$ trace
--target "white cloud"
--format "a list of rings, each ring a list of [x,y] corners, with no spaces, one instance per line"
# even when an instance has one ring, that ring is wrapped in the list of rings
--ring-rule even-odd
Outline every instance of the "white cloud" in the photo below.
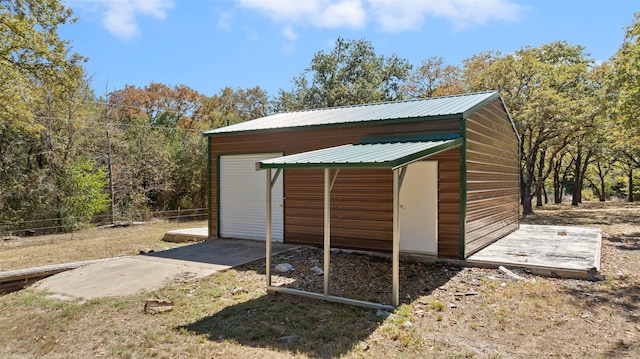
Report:
[[[435,17],[444,19],[452,23],[453,27],[457,29],[462,29],[475,25],[481,25],[496,20],[517,20],[525,9],[511,0],[235,0],[243,7],[257,11],[277,22],[282,23],[286,26],[297,25],[310,25],[321,28],[364,28],[369,21],[379,24],[384,31],[394,32],[418,29],[423,25],[427,17]]]
[[[217,22],[217,27],[223,29],[227,30],[231,28],[231,21],[234,15],[230,12],[223,12],[219,14]]]
[[[362,6],[361,2],[357,0],[352,1],[343,1],[331,4],[324,8],[318,19],[317,23],[321,26],[332,28],[338,28],[344,26],[356,28],[364,27],[366,23],[366,13]]]
[[[283,29],[282,35],[286,38],[292,41],[293,41],[297,40],[298,36],[298,35],[289,24]]]
[[[307,1],[293,0],[236,0],[240,5],[247,8],[257,10],[264,13],[273,19],[279,21],[297,21],[306,15],[313,14],[318,11],[318,0],[309,0]]]
[[[137,16],[142,15],[150,16],[163,20],[166,16],[166,12],[174,6],[173,0],[70,0],[70,2],[81,6],[90,11],[98,11],[102,13],[102,24],[111,34],[124,39],[129,39],[139,34],[139,29],[136,20]]]
[[[517,20],[525,9],[509,0],[443,0],[409,1],[381,0],[369,0],[375,20],[387,31],[401,31],[419,28],[425,22],[425,17],[430,16],[441,18],[450,21],[456,29],[462,29],[478,24],[482,25],[494,20]]]
[[[345,27],[358,28],[364,26],[366,22],[366,13],[360,0],[236,0],[240,5],[246,8],[259,11],[276,21],[288,24],[295,23],[311,24],[314,26],[322,28],[336,28]]]

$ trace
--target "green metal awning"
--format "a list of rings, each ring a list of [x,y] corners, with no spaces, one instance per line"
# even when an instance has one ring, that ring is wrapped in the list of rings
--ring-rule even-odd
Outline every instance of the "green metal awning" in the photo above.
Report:
[[[353,144],[340,146],[259,161],[256,170],[265,169],[267,194],[266,209],[266,268],[267,290],[288,293],[353,305],[391,310],[399,305],[399,269],[400,235],[399,217],[400,209],[399,198],[403,180],[408,165],[444,151],[461,146],[464,140],[458,135],[419,140],[414,142],[394,141]],[[392,294],[391,306],[383,304],[335,296],[329,294],[331,239],[331,189],[341,168],[387,168],[392,170],[393,182]],[[320,168],[324,170],[324,212],[323,241],[324,257],[323,266],[324,278],[323,293],[310,292],[303,290],[271,285],[271,254],[272,188],[282,169],[295,169],[297,168]],[[272,177],[272,169],[277,169],[275,177]]]
[[[462,144],[462,137],[412,142],[399,142],[352,144],[305,152],[261,161],[257,163],[260,169],[273,168],[375,168],[389,168],[393,170],[447,150],[458,147]]]

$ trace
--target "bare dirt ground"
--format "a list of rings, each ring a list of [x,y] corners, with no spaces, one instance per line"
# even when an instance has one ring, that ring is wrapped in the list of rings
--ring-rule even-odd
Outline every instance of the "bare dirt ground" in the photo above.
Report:
[[[444,263],[401,263],[401,306],[390,313],[281,294],[265,293],[264,261],[258,261],[199,280],[176,281],[153,293],[84,302],[66,302],[49,298],[46,294],[27,289],[0,297],[0,358],[75,358],[98,357],[143,358],[522,358],[640,358],[640,205],[621,203],[592,203],[573,208],[567,205],[545,207],[522,222],[599,227],[603,230],[602,272],[607,279],[599,282],[545,278],[520,272],[527,280],[513,280],[497,270],[461,267]],[[387,258],[337,252],[332,254],[332,283],[330,294],[383,302],[390,300],[391,266]],[[314,266],[322,267],[322,252],[315,248],[302,247],[273,258],[275,263],[290,263],[296,270],[273,278],[274,283],[321,292],[322,279],[310,269]],[[146,298],[171,299],[174,303],[173,311],[152,315],[143,313]],[[131,237],[132,249],[141,246]],[[0,247],[0,256],[8,248]]]

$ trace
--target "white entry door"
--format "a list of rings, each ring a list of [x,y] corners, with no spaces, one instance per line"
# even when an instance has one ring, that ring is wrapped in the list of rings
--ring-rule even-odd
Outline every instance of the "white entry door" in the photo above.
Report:
[[[399,218],[400,240],[400,250],[404,252],[437,255],[438,251],[438,241],[437,237],[438,229],[438,161],[420,161],[410,164],[407,168],[402,183],[399,200],[400,208]]]
[[[256,162],[266,159],[280,157],[283,153],[262,153],[258,154],[224,155],[219,157],[219,213],[220,237],[227,238],[266,240],[266,170],[256,171]],[[280,175],[272,191],[272,242],[283,242],[283,186],[282,175]]]

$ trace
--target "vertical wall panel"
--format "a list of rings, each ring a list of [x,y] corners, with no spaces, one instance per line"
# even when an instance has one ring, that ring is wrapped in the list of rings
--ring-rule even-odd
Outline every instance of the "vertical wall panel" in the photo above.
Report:
[[[439,169],[438,208],[438,256],[444,258],[449,258],[456,259],[460,257],[460,251],[461,229],[460,225],[461,217],[461,205],[460,200],[461,182],[460,175],[461,153],[462,148],[456,148],[428,158],[431,160],[437,160]]]
[[[519,214],[519,146],[516,135],[501,101],[497,99],[470,116],[466,121],[467,152],[466,156],[467,184],[467,204],[465,232],[465,258],[500,238],[510,233],[518,228]]]

